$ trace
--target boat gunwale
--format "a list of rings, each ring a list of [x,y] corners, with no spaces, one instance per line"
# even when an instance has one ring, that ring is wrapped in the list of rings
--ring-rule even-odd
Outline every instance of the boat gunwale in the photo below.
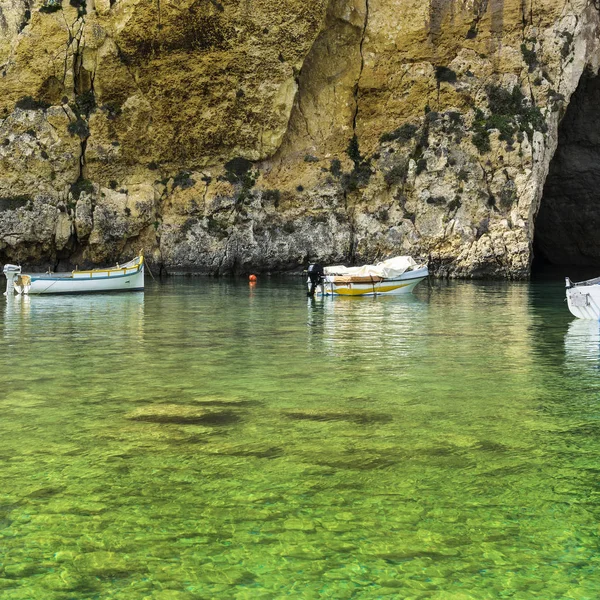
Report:
[[[583,287],[596,285],[600,284],[600,277],[599,277],[579,282],[574,282],[570,281],[570,286],[571,288],[576,287]]]
[[[37,281],[68,281],[87,282],[91,280],[95,281],[108,279],[113,280],[125,277],[129,277],[138,274],[142,270],[141,267],[128,273],[103,276],[92,276],[88,278],[84,277],[75,277],[71,274],[64,277],[51,277],[28,275],[31,279],[32,282]],[[104,270],[99,270],[99,272],[107,272]]]
[[[30,276],[31,282],[38,281],[74,281],[81,282],[95,280],[111,279],[112,280],[124,277],[133,276],[143,270],[144,264],[143,256],[140,256],[135,259],[124,264],[124,266],[119,266],[87,270],[74,270],[70,273],[53,274],[35,273],[22,273],[21,276]],[[99,275],[104,272],[108,275]]]
[[[109,267],[105,268],[92,269],[84,270],[73,270],[71,275],[78,274],[83,274],[104,272],[115,271],[120,271],[126,269],[135,269],[139,270],[144,263],[144,259],[143,255],[139,255],[139,256],[127,262],[120,266]]]
[[[376,284],[388,283],[405,282],[413,281],[417,279],[421,280],[427,278],[429,274],[428,272],[412,277],[405,277],[404,274],[399,277],[395,278],[382,278],[378,280],[374,280],[373,283]],[[371,281],[351,282],[340,282],[340,283],[328,278],[338,277],[340,276],[326,275],[324,277],[325,282],[330,283],[341,286],[348,285],[348,283],[352,283],[354,285],[364,285],[371,286]]]

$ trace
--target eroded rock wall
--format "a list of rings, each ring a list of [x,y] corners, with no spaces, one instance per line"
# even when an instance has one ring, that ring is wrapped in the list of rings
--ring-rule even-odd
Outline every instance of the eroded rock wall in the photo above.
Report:
[[[535,221],[549,164],[557,144],[558,125],[584,71],[597,73],[600,9],[592,0],[473,0],[243,0],[0,0],[0,259],[58,266],[116,261],[142,248],[151,261],[173,271],[216,272],[296,269],[308,261],[363,262],[403,253],[427,259],[436,275],[523,278],[529,274]]]

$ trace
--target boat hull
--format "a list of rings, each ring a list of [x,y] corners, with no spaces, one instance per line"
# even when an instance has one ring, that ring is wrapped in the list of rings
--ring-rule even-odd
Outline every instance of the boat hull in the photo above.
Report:
[[[580,319],[593,320],[600,320],[600,283],[596,283],[591,285],[573,284],[569,287],[569,280],[567,284],[566,296],[568,307],[572,315]]]
[[[354,297],[361,296],[375,296],[382,295],[391,296],[407,294],[411,293],[418,284],[428,277],[428,268],[423,268],[408,272],[396,278],[379,278],[375,277],[368,281],[350,281],[354,278],[348,278],[326,275],[323,279],[322,284],[317,287],[316,291],[317,295]],[[342,281],[345,279],[349,279],[349,281]]]
[[[56,274],[23,274],[19,266],[11,265],[5,265],[4,272],[7,278],[7,293],[15,291],[19,294],[31,295],[54,294],[67,294],[140,291],[144,290],[144,264],[143,255],[120,266],[103,269],[96,269],[84,271],[76,270],[70,273]]]
[[[21,290],[29,295],[52,294],[92,293],[103,292],[142,291],[144,288],[144,270],[142,266],[140,270],[132,274],[90,277],[89,279],[77,278],[56,278],[51,280],[50,278],[37,279],[32,277],[30,286],[28,290]]]

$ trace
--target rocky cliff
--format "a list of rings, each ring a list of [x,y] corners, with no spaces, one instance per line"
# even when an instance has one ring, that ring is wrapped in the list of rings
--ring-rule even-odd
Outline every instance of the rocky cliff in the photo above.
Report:
[[[116,261],[143,249],[150,262],[172,271],[223,272],[295,269],[309,261],[364,262],[401,253],[427,259],[434,273],[447,276],[524,278],[529,275],[538,212],[543,233],[538,245],[548,258],[574,254],[553,245],[573,243],[574,227],[553,238],[554,224],[571,214],[594,213],[594,191],[577,176],[587,209],[579,212],[568,192],[544,185],[559,141],[559,125],[572,104],[594,121],[595,78],[600,65],[600,4],[587,0],[288,0],[0,0],[0,260],[60,267]],[[564,159],[549,179],[564,181],[575,173]],[[599,136],[565,136],[579,148],[592,146]]]

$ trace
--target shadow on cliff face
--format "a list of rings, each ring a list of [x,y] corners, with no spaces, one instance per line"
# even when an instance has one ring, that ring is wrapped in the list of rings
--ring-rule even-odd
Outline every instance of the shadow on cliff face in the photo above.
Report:
[[[534,274],[553,265],[571,265],[600,268],[600,165],[600,77],[588,70],[583,75],[559,128],[558,148],[550,165],[539,212],[535,223],[534,254],[535,258],[533,268]]]

